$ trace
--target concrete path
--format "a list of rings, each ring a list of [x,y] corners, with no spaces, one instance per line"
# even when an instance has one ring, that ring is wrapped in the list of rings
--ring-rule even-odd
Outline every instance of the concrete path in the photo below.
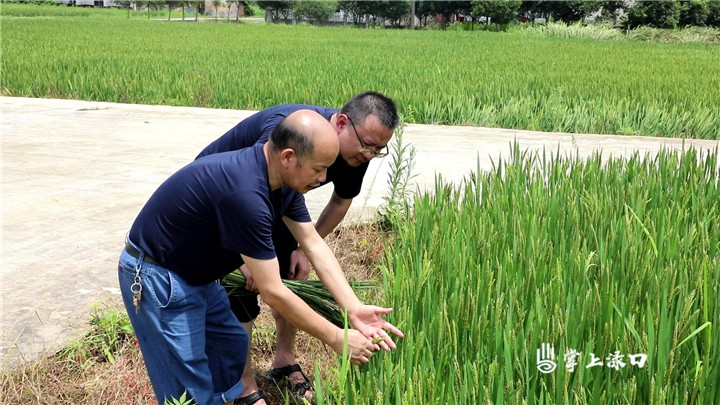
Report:
[[[124,236],[138,212],[158,185],[179,168],[190,162],[202,148],[253,112],[249,111],[119,104],[81,101],[0,97],[2,142],[2,233],[0,366],[9,367],[20,359],[30,359],[45,349],[51,349],[81,335],[95,303],[120,302],[116,274],[116,262],[124,243]],[[433,187],[436,173],[450,181],[457,181],[478,167],[486,171],[501,155],[508,158],[512,141],[517,140],[523,149],[558,151],[586,156],[600,148],[605,156],[655,151],[662,147],[682,148],[683,140],[642,137],[578,135],[467,127],[408,125],[404,132],[406,142],[416,149],[415,184],[422,189]],[[386,192],[390,157],[372,162],[361,194],[354,202],[350,215],[353,220],[367,218],[383,203]],[[331,193],[330,187],[323,187],[306,195],[312,216],[316,218]],[[718,141],[684,141],[685,145],[705,149],[719,148]]]

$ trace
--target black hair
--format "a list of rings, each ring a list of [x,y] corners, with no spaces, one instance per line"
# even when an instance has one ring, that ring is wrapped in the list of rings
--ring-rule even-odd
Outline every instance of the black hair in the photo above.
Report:
[[[312,155],[314,147],[313,143],[309,137],[286,123],[287,117],[272,130],[272,131],[269,137],[273,151],[275,152],[279,152],[285,149],[289,148],[294,150],[299,162]]]
[[[377,92],[372,91],[368,91],[359,94],[350,99],[342,108],[340,112],[350,117],[351,120],[356,123],[362,123],[370,115],[375,115],[379,120],[381,124],[390,129],[395,129],[399,123],[399,119],[396,106],[393,100],[386,96]]]

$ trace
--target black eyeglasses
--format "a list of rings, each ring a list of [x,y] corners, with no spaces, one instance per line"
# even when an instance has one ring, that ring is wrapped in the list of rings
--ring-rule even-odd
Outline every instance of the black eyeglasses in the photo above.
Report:
[[[387,156],[388,153],[383,151],[377,151],[369,147],[362,141],[360,137],[351,118],[346,115],[346,116],[352,127],[361,146],[360,150],[364,155],[380,158]]]

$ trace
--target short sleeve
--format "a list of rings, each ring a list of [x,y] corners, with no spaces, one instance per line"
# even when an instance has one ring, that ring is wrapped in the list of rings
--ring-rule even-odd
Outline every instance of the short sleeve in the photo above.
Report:
[[[346,199],[351,199],[360,194],[361,189],[364,176],[368,167],[367,162],[357,167],[351,167],[345,164],[339,165],[332,177],[332,181],[335,193],[341,198]],[[337,163],[345,163],[343,159],[339,158]]]
[[[221,201],[217,206],[217,216],[220,244],[226,249],[260,260],[268,260],[276,257],[272,239],[272,227],[273,219],[272,210],[269,199],[258,192],[245,192],[230,195]]]
[[[286,216],[296,222],[311,222],[311,218],[308,211],[303,195],[287,187],[283,187],[283,216]]]

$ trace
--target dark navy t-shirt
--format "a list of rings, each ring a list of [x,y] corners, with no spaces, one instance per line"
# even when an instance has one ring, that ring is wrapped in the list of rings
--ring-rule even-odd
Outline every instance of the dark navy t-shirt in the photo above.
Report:
[[[286,117],[296,111],[303,109],[309,109],[317,112],[329,121],[334,114],[340,111],[336,109],[302,104],[283,104],[260,111],[242,121],[233,128],[205,148],[195,159],[217,153],[242,149],[258,143],[266,143],[272,130]],[[363,179],[369,163],[364,163],[356,167],[349,166],[342,157],[338,156],[336,160],[328,169],[326,180],[322,185],[333,182],[335,193],[340,197],[346,199],[354,198],[360,193]]]
[[[252,147],[237,151],[216,154],[196,161],[186,166],[167,179],[151,197],[139,214],[131,228],[129,238],[154,259],[192,284],[205,284],[218,279],[238,268],[243,263],[240,254],[262,260],[276,258],[272,237],[273,222],[284,216],[298,222],[311,222],[302,194],[286,187],[271,192],[262,143]]]

